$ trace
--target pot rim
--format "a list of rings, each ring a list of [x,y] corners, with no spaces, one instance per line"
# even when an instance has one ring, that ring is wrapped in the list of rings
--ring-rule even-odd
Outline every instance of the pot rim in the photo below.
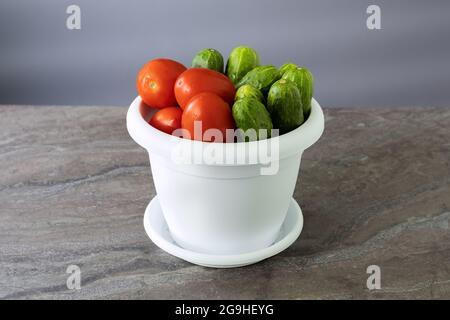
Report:
[[[138,95],[133,101],[128,109],[126,120],[128,133],[136,143],[150,152],[159,154],[165,156],[170,156],[172,149],[181,143],[188,147],[194,148],[205,147],[211,144],[220,145],[224,148],[224,154],[228,154],[234,152],[239,148],[248,148],[251,150],[257,150],[260,145],[274,142],[274,138],[278,140],[279,146],[279,160],[300,153],[312,145],[319,139],[323,132],[324,128],[324,115],[321,106],[313,97],[311,105],[311,112],[307,120],[297,128],[289,132],[276,137],[263,140],[247,142],[223,143],[205,142],[180,138],[163,132],[153,127],[147,122],[152,113],[159,109],[152,109],[145,105]],[[214,166],[227,166],[227,164],[214,164]]]

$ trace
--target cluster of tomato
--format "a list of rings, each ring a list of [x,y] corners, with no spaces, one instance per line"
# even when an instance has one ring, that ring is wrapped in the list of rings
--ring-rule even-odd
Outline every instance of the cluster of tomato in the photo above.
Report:
[[[207,130],[212,128],[220,130],[225,138],[225,129],[235,129],[235,124],[230,107],[233,103],[235,94],[235,87],[229,78],[223,74],[206,68],[187,68],[179,62],[162,58],[149,61],[140,71],[137,78],[137,90],[144,103],[150,107],[159,109],[149,121],[150,125],[171,135],[174,130],[182,128],[191,134],[187,138],[205,141],[202,134]],[[194,124],[197,120],[201,122],[201,136],[194,134]]]

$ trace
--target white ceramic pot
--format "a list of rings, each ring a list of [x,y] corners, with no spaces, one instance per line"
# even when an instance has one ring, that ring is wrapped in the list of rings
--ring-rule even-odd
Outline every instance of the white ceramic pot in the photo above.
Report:
[[[252,142],[230,143],[207,143],[178,138],[164,133],[150,126],[147,121],[155,111],[145,106],[138,97],[130,105],[127,115],[127,126],[130,136],[149,153],[153,179],[163,214],[173,239],[182,247],[197,252],[213,254],[237,254],[249,252],[267,247],[275,240],[286,215],[296,183],[303,151],[318,140],[324,130],[324,117],[320,105],[313,99],[311,113],[307,121],[298,128],[276,138]],[[224,156],[232,156],[245,149],[244,163],[213,163],[205,161],[197,163],[188,163],[176,158],[177,150],[195,150],[194,154],[198,155],[198,150],[212,145],[220,149]],[[272,149],[279,151],[270,164],[266,163],[255,156],[263,143],[269,143]]]

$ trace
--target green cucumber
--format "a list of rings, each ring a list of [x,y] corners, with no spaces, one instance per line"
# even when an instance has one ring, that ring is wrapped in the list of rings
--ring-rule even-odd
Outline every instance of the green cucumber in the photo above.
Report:
[[[279,69],[279,70],[282,76],[285,73],[289,70],[294,70],[298,68],[299,67],[295,64],[293,63],[288,62],[290,63],[286,63],[282,65]]]
[[[265,95],[268,91],[273,83],[281,78],[280,72],[273,66],[260,66],[255,68],[250,71],[240,80],[236,86],[239,88],[244,85],[248,84],[254,87],[259,90]]]
[[[310,114],[311,108],[311,104],[313,93],[314,79],[312,73],[307,69],[303,67],[300,67],[293,70],[289,70],[283,74],[282,79],[290,80],[296,85],[299,90],[301,97],[304,115],[307,116]]]
[[[234,104],[232,108],[232,114],[236,124],[237,128],[242,129],[244,132],[250,129],[254,129],[253,135],[253,139],[252,139],[251,132],[248,133],[245,140],[255,140],[255,133],[256,135],[256,139],[269,138],[273,127],[271,118],[269,113],[265,107],[260,101],[255,98],[251,97],[244,97],[244,98],[237,100]],[[267,130],[265,134],[261,135],[259,131],[261,129]]]
[[[246,97],[252,97],[265,104],[265,99],[263,95],[260,90],[257,89],[250,85],[247,84],[242,86],[236,91],[235,97],[235,101],[242,99]]]
[[[238,83],[242,77],[255,67],[259,66],[260,60],[258,53],[253,49],[249,47],[240,46],[233,49],[230,54],[227,62],[226,69],[226,74],[234,84]]]
[[[213,70],[218,72],[223,73],[224,67],[224,61],[222,56],[220,52],[216,50],[211,48],[207,48],[200,51],[196,54],[192,61],[192,68],[205,68]]]
[[[286,133],[295,129],[303,123],[304,119],[301,97],[300,93],[296,85],[292,82],[285,79],[281,79],[274,83],[269,90],[267,101],[267,109],[270,113],[274,128],[279,129],[281,134]]]

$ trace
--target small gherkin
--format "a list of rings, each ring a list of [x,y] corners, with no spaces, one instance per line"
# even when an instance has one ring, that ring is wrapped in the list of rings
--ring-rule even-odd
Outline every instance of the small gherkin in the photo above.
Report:
[[[226,69],[226,74],[235,85],[250,71],[256,67],[260,65],[260,59],[258,53],[252,48],[244,46],[240,46],[233,49],[230,54],[227,62]]]
[[[281,74],[276,67],[269,65],[264,66],[260,66],[255,68],[250,71],[240,80],[236,86],[238,88],[244,85],[248,84],[254,87],[259,90],[265,95],[268,91],[273,83],[281,78]]]
[[[192,61],[192,68],[205,68],[213,70],[218,72],[223,73],[224,66],[224,62],[223,57],[219,51],[211,48],[207,48],[200,51],[195,55]]]
[[[274,128],[279,129],[281,134],[286,133],[295,129],[303,123],[304,119],[301,97],[300,93],[296,85],[289,80],[284,79],[280,79],[272,85],[269,91],[267,99],[267,109],[271,116]]]
[[[273,126],[271,118],[269,113],[263,104],[258,100],[252,97],[244,97],[244,98],[237,100],[232,107],[232,114],[236,124],[237,128],[242,129],[245,134],[249,134],[243,139],[247,141],[258,140],[270,137]]]
[[[303,67],[300,67],[295,69],[289,70],[283,74],[282,79],[290,80],[296,85],[299,90],[301,97],[304,115],[307,116],[311,113],[311,103],[313,95],[314,83],[314,79],[312,73],[308,69]]]
[[[252,86],[248,84],[241,86],[236,92],[235,97],[235,101],[242,99],[246,97],[251,97],[256,99],[264,104],[265,104],[265,99],[261,91]]]
[[[296,64],[289,62],[284,64],[279,68],[279,70],[282,76],[283,74],[290,70],[294,70],[298,68],[298,66]]]

